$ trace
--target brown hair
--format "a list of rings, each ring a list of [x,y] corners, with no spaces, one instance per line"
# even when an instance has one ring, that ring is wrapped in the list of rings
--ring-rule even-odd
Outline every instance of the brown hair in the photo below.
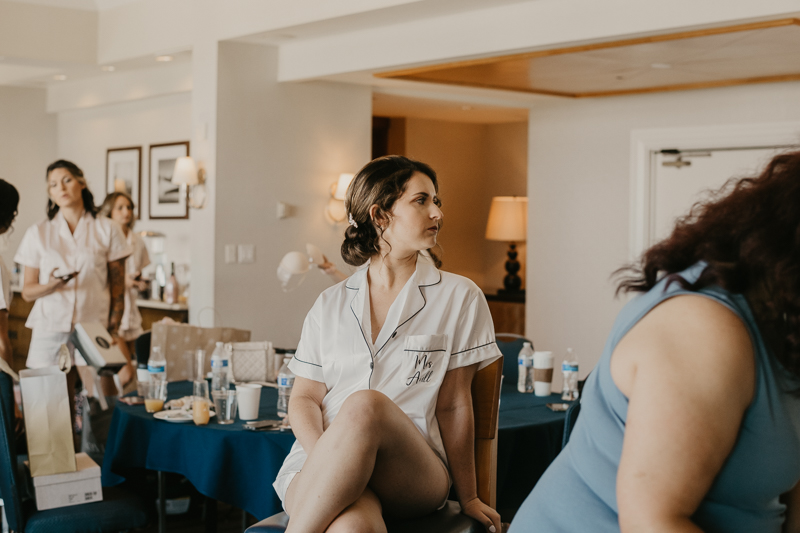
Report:
[[[99,210],[99,214],[106,217],[111,218],[111,214],[117,199],[121,197],[126,199],[129,203],[132,211],[136,207],[130,195],[125,192],[119,191],[115,191],[107,195]],[[135,218],[133,215],[127,228],[132,229],[135,223]]]
[[[379,157],[366,165],[356,174],[348,189],[345,202],[346,212],[358,226],[349,225],[345,231],[345,238],[341,248],[341,256],[348,265],[360,266],[380,251],[380,241],[383,237],[383,230],[370,216],[370,208],[374,205],[378,206],[377,216],[389,218],[395,201],[405,192],[406,186],[413,174],[419,172],[430,178],[438,194],[438,183],[435,171],[427,164],[397,155]],[[432,250],[428,250],[438,269],[442,263]]]
[[[679,219],[671,235],[646,251],[639,264],[625,266],[614,274],[623,276],[616,292],[647,292],[664,276],[672,276],[669,282],[678,282],[686,289],[695,290],[714,285],[747,298],[765,340],[785,369],[800,379],[800,152],[780,154],[772,159],[760,176],[729,180],[710,200],[695,204],[687,215]],[[705,261],[708,265],[695,283],[691,284],[676,274],[700,261]]]
[[[64,168],[79,182],[85,186],[81,192],[84,208],[92,217],[96,217],[97,209],[94,203],[93,196],[89,189],[82,170],[72,162],[65,160],[58,160],[47,167],[46,176],[46,181],[53,170],[60,168]],[[59,206],[48,197],[47,212],[48,219],[52,220],[59,210]]]
[[[19,194],[16,188],[11,184],[0,178],[0,234],[5,233],[11,227],[12,223],[18,212]]]

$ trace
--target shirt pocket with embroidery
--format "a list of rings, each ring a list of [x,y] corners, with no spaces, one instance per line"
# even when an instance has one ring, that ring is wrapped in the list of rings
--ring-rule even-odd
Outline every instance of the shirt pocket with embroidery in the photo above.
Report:
[[[406,336],[404,350],[403,367],[400,376],[406,387],[426,386],[434,384],[438,387],[442,380],[447,369],[449,357],[448,348],[448,336],[444,333],[434,335],[416,335]]]

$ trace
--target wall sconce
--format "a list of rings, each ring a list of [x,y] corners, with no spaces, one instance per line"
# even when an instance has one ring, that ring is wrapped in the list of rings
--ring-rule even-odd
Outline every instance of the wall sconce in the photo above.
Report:
[[[344,221],[347,217],[344,201],[345,200],[348,187],[355,175],[351,173],[341,173],[337,181],[331,185],[331,196],[326,207],[325,212],[328,218],[337,223]]]
[[[186,185],[189,190],[189,204],[192,208],[199,209],[203,208],[206,202],[205,171],[201,166],[199,169],[192,157],[177,157],[172,177],[172,183],[178,185]]]

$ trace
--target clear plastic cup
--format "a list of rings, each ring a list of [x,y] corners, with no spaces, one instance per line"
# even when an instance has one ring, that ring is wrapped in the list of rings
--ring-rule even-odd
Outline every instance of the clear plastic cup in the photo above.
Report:
[[[215,407],[217,422],[220,424],[229,424],[233,422],[236,416],[237,402],[237,390],[227,389],[223,390],[213,391],[212,394]]]
[[[148,413],[153,413],[161,411],[163,408],[167,393],[167,381],[151,381],[142,384],[145,394],[145,408]]]

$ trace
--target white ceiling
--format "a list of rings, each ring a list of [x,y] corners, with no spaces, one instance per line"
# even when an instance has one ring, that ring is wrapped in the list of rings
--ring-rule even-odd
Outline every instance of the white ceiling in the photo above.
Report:
[[[90,11],[102,11],[140,0],[0,0],[6,2],[12,1],[17,3],[34,4],[46,6],[57,7]]]

